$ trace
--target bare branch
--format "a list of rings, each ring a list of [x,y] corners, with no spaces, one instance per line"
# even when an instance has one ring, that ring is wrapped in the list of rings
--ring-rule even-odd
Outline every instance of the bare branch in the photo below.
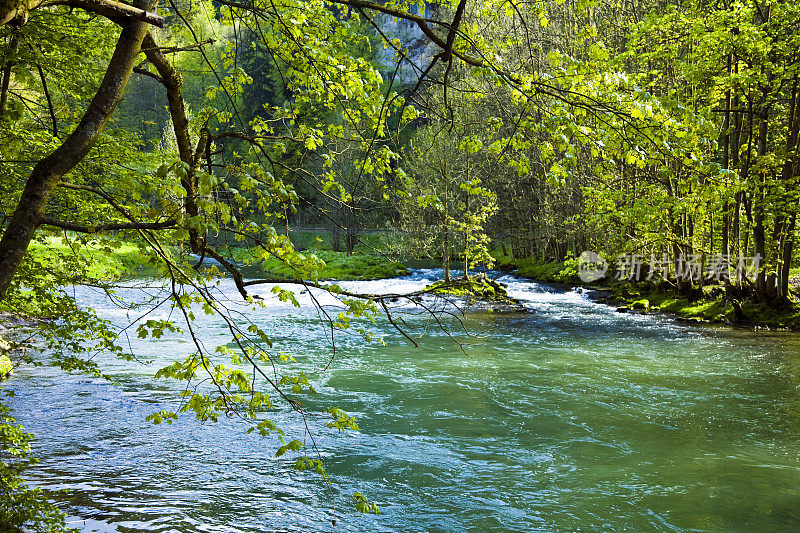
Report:
[[[46,225],[61,228],[70,231],[74,231],[80,233],[97,233],[106,231],[127,230],[146,230],[160,230],[174,227],[178,224],[174,220],[170,220],[159,222],[108,223],[91,226],[84,225],[72,222],[59,220],[47,217],[42,219],[39,225]]]
[[[48,107],[52,123],[52,133],[54,137],[58,137],[58,123],[53,104],[52,99],[48,87],[45,74],[40,64],[37,63],[36,65],[42,84],[43,89],[48,105]]]

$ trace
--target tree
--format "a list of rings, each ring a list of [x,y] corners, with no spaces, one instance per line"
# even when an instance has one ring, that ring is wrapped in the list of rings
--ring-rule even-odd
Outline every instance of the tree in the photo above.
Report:
[[[798,12],[796,6],[782,2],[755,4],[734,2],[723,5],[691,3],[648,14],[634,28],[627,53],[620,56],[640,86],[648,87],[668,112],[685,126],[678,141],[685,147],[686,156],[658,169],[648,164],[639,169],[631,167],[621,175],[628,188],[610,181],[597,190],[600,202],[612,200],[617,207],[606,211],[611,216],[618,217],[656,252],[658,248],[672,248],[674,255],[710,254],[759,256],[762,260],[755,279],[732,279],[728,287],[729,293],[745,296],[751,292],[758,301],[779,305],[787,304],[796,220],[797,128],[797,56],[796,52]],[[691,283],[682,289],[690,292]]]
[[[567,243],[601,234],[593,225],[615,230],[615,245],[693,250],[699,239],[695,229],[716,206],[710,184],[732,177],[708,157],[718,136],[710,117],[724,92],[727,154],[766,190],[740,183],[722,199],[732,229],[740,205],[751,218],[755,252],[774,242],[782,290],[791,254],[796,214],[792,203],[797,141],[794,7],[776,3],[752,25],[753,7],[741,6],[737,18],[756,42],[773,38],[774,48],[754,46],[761,63],[740,61],[751,43],[742,36],[724,90],[685,102],[680,97],[692,80],[717,75],[694,58],[680,77],[652,76],[667,86],[648,92],[648,75],[630,77],[624,69],[637,63],[632,54],[616,59],[608,48],[625,46],[624,32],[614,27],[606,44],[595,39],[603,21],[615,18],[615,10],[584,1],[572,6],[451,1],[424,15],[422,5],[380,4],[362,0],[220,0],[214,3],[124,4],[109,0],[5,1],[0,2],[2,161],[2,237],[0,241],[0,305],[22,312],[32,300],[48,302],[65,320],[43,326],[45,338],[63,347],[56,360],[64,369],[102,372],[81,354],[88,347],[124,354],[102,320],[79,308],[57,287],[76,280],[85,263],[73,257],[70,270],[46,271],[29,246],[39,236],[62,236],[73,245],[118,246],[121,240],[134,240],[167,282],[167,298],[197,349],[157,374],[188,383],[182,410],[208,421],[232,412],[251,422],[253,431],[279,435],[278,454],[301,450],[300,440],[288,440],[262,410],[276,398],[305,415],[297,397],[308,385],[301,375],[276,380],[263,368],[278,361],[268,348],[270,337],[256,324],[240,325],[207,287],[219,272],[200,268],[210,256],[233,280],[243,300],[258,307],[247,288],[273,280],[248,280],[217,244],[235,242],[253,248],[258,258],[278,258],[295,270],[297,285],[322,287],[339,297],[348,311],[329,325],[348,329],[351,317],[374,316],[393,296],[350,293],[318,282],[319,259],[296,251],[290,239],[275,230],[297,212],[302,187],[318,195],[348,214],[396,190],[405,187],[407,216],[422,228],[434,223],[446,262],[456,233],[460,236],[466,275],[476,262],[489,263],[487,230],[497,209],[528,240],[531,253],[541,239],[543,252],[564,255]],[[111,119],[132,78],[128,109],[139,108],[135,96],[154,89],[169,115],[156,114],[147,139]],[[229,329],[232,345],[209,350],[196,340],[193,317],[200,312],[219,315]],[[411,53],[410,44],[386,35],[380,21],[395,16],[416,27],[433,53]],[[382,41],[406,80],[398,87],[372,49]],[[176,321],[143,320],[138,334],[155,337],[179,327]],[[585,203],[600,207],[599,217],[576,229],[575,219]],[[331,406],[331,428],[355,427],[353,418]],[[321,460],[302,455],[296,466],[325,472]],[[404,153],[400,129],[410,124],[418,130]],[[191,387],[205,375],[215,387],[201,394]],[[191,10],[200,10],[214,20],[201,29]],[[159,412],[150,420],[170,423],[179,413]],[[787,148],[771,155],[766,148],[771,137]],[[276,287],[279,298],[296,303],[293,292]],[[259,379],[257,388],[238,365],[245,364]],[[783,205],[774,216],[765,207],[775,198]],[[688,25],[695,36],[703,30],[696,15]],[[759,74],[755,84],[738,78],[746,65],[749,79]],[[769,296],[768,273],[757,284]],[[165,142],[152,142],[166,128]]]
[[[481,151],[483,135],[478,132],[478,122],[467,118],[470,101],[461,102],[457,112],[458,117],[448,122],[433,121],[417,130],[407,146],[402,162],[404,182],[399,209],[402,230],[410,236],[409,249],[442,257],[445,281],[450,281],[451,255],[455,249],[461,254],[465,279],[469,277],[469,270],[479,265],[491,267],[494,260],[489,253],[489,241],[485,229],[488,220],[496,211],[496,194],[483,185],[487,168],[487,159]]]
[[[77,271],[42,270],[36,256],[27,253],[35,237],[62,233],[71,246],[93,243],[111,247],[123,239],[135,239],[168,281],[166,301],[182,318],[188,335],[195,341],[196,351],[156,374],[188,383],[181,412],[192,412],[199,420],[216,420],[220,412],[241,416],[263,435],[278,433],[278,455],[301,449],[300,441],[287,439],[262,410],[273,403],[270,392],[303,415],[305,411],[294,397],[305,389],[302,377],[275,380],[261,368],[275,361],[267,347],[270,339],[257,324],[239,325],[215,299],[207,284],[217,274],[198,268],[166,245],[185,244],[192,253],[216,259],[233,279],[244,300],[259,306],[246,287],[269,280],[246,281],[237,267],[213,245],[210,237],[222,233],[257,247],[262,257],[275,256],[297,269],[299,284],[324,286],[315,281],[320,262],[295,251],[290,241],[278,235],[273,226],[296,208],[298,198],[287,176],[314,182],[316,176],[287,153],[315,152],[338,138],[359,150],[358,172],[373,179],[389,172],[394,156],[382,139],[391,114],[401,110],[405,99],[385,89],[381,73],[365,59],[348,53],[349,45],[362,39],[358,13],[347,14],[321,2],[287,2],[267,5],[224,2],[217,15],[225,24],[247,28],[280,67],[283,92],[292,97],[247,121],[240,108],[241,96],[252,78],[238,63],[239,36],[219,44],[201,40],[181,7],[173,5],[167,16],[180,38],[168,44],[149,26],[166,24],[153,3],[130,6],[109,1],[88,2],[75,1],[57,5],[16,3],[0,5],[4,65],[1,116],[11,143],[3,143],[3,164],[15,169],[3,179],[5,217],[0,245],[0,305],[15,311],[29,311],[47,299],[54,304],[47,314],[64,316],[62,321],[42,324],[41,334],[56,347],[55,360],[62,368],[102,374],[89,356],[95,348],[123,354],[107,324],[87,310],[79,310],[59,286],[78,280]],[[140,151],[140,141],[123,129],[107,128],[133,72],[156,80],[162,86],[174,138],[162,150]],[[80,47],[47,50],[54,59],[48,64],[33,43],[51,40],[50,17],[64,18],[72,24],[70,39],[104,43],[96,58],[111,55],[96,87],[67,65],[80,62]],[[196,340],[192,318],[200,311],[219,315],[229,327],[236,349],[222,346],[210,352]],[[180,58],[199,53],[217,81],[190,110]],[[348,310],[331,327],[348,328],[350,318],[374,314],[388,296],[350,294],[332,285],[327,288],[342,299]],[[157,337],[178,327],[174,321],[142,320],[138,335]],[[357,427],[349,415],[332,406],[330,428]],[[446,41],[432,33],[445,55],[452,55],[457,19]],[[299,457],[297,467],[325,472],[320,459]],[[24,73],[39,64],[41,88],[32,88]],[[197,392],[192,385],[204,375],[216,386],[210,393]],[[234,366],[246,362],[266,390],[255,389],[249,375]],[[172,422],[178,413],[161,411],[149,417],[153,423]],[[310,120],[309,111],[341,117],[336,123]],[[391,8],[354,2],[350,8],[391,12]],[[426,21],[417,15],[403,15],[431,33]],[[280,298],[297,303],[291,292],[277,288]],[[377,509],[362,497],[358,501],[360,510]],[[101,15],[106,21],[85,18],[83,11]],[[227,356],[234,368],[219,361]],[[212,44],[222,52],[209,53]],[[54,79],[60,91],[53,95]]]

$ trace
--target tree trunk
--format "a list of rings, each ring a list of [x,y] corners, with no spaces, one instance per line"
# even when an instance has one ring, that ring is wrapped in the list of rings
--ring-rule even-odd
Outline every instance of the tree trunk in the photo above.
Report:
[[[778,302],[787,301],[789,294],[789,287],[791,262],[793,250],[796,221],[796,214],[793,214],[786,223],[780,242],[780,255],[777,274],[776,301]]]
[[[788,209],[789,213],[781,228],[778,248],[776,302],[783,302],[787,300],[789,295],[789,275],[793,250],[797,211],[797,205],[792,203]],[[790,182],[796,177],[796,168],[800,163],[800,157],[797,153],[800,142],[800,77],[795,75],[793,82],[790,103],[787,142],[787,154],[795,154],[787,157],[783,164],[781,175],[781,179],[785,184]]]
[[[354,252],[354,249],[357,241],[358,231],[357,221],[354,210],[351,206],[346,206],[345,248],[347,256],[351,256]]]
[[[332,226],[332,247],[334,252],[340,252],[341,247],[340,236],[340,226],[338,222],[334,219]]]
[[[451,278],[450,273],[450,256],[449,233],[449,229],[445,223],[444,227],[443,242],[443,257],[444,279],[445,283],[449,283]]]
[[[181,179],[181,184],[186,192],[184,203],[186,214],[192,218],[199,214],[196,191],[197,187],[196,173],[198,169],[209,140],[207,130],[198,143],[196,153],[192,150],[189,128],[189,124],[182,92],[183,79],[181,74],[166,58],[149,32],[143,38],[142,50],[156,69],[167,92],[168,108],[172,122],[180,159],[187,167],[186,176]],[[189,228],[191,249],[193,253],[201,253],[204,235],[199,235],[197,229]]]
[[[104,77],[96,94],[76,128],[58,148],[36,164],[28,179],[18,204],[0,241],[0,301],[4,298],[14,276],[41,221],[53,190],[63,176],[82,160],[90,151],[107,123],[120,100],[141,48],[142,42],[148,29],[148,24],[138,20],[130,20],[124,26]],[[154,5],[146,7],[151,11]]]
[[[730,169],[730,163],[731,141],[731,101],[732,95],[730,89],[726,91],[722,146],[723,146],[723,158],[722,165],[724,169]],[[729,238],[730,212],[729,214],[730,205],[726,199],[723,204],[723,208],[721,224],[721,240],[720,253],[726,255],[730,253]],[[727,54],[727,74],[730,76],[732,68],[732,61],[731,54]]]
[[[11,74],[12,69],[16,63],[15,58],[18,48],[18,42],[19,38],[17,33],[14,33],[11,38],[9,49],[9,56],[3,69],[0,90],[0,124],[2,124],[4,119],[8,96]]]
[[[739,153],[741,138],[742,125],[741,112],[739,108],[741,104],[738,93],[734,93],[732,98],[733,116],[733,131],[729,140],[730,148],[731,169],[738,169],[740,161]],[[734,194],[734,202],[733,211],[731,215],[731,242],[730,253],[736,256],[743,253],[741,250],[740,235],[740,216],[743,192],[739,191]],[[734,57],[734,72],[738,74],[738,60]]]
[[[754,252],[755,256],[760,258],[762,263],[757,273],[755,282],[758,301],[766,301],[766,277],[763,264],[765,249],[764,217],[759,206],[754,216],[753,238]]]
[[[761,260],[756,279],[756,294],[759,301],[765,302],[771,299],[770,294],[774,278],[768,282],[765,270],[766,248],[766,240],[764,222],[764,205],[768,192],[762,188],[755,191],[752,205],[754,222],[753,235],[754,255]],[[767,144],[769,108],[764,107],[759,114],[760,120],[758,134],[758,157],[763,158],[767,152]],[[762,183],[766,186],[766,176],[762,176]]]
[[[470,234],[471,230],[467,228],[464,232],[464,278],[469,280],[469,248]],[[465,215],[468,216],[470,207],[470,202],[469,193],[466,189],[464,192],[465,210]]]

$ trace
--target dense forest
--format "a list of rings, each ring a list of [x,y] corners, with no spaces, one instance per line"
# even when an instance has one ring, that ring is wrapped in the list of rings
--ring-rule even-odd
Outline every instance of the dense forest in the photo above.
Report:
[[[219,315],[228,325],[232,342],[215,349],[196,342],[196,352],[157,373],[187,383],[184,410],[205,421],[236,411],[265,436],[281,430],[263,412],[279,401],[303,412],[294,395],[309,386],[303,375],[275,382],[267,369],[277,358],[260,326],[236,322],[211,289],[220,275],[232,278],[242,299],[263,306],[251,288],[278,280],[332,291],[347,307],[330,325],[345,330],[358,319],[387,311],[389,297],[348,291],[324,281],[325,258],[300,238],[303,229],[326,235],[334,252],[371,254],[389,261],[427,258],[459,271],[532,263],[574,265],[583,251],[594,251],[620,273],[637,261],[643,268],[616,277],[661,279],[660,288],[691,299],[707,297],[711,287],[740,312],[743,302],[782,312],[794,312],[793,277],[800,253],[795,246],[800,195],[800,4],[791,1],[511,0],[425,2],[345,0],[176,0],[123,3],[115,0],[0,0],[0,310],[14,315],[43,317],[38,333],[61,369],[103,375],[92,356],[98,349],[132,359],[103,318],[77,305],[65,287],[86,282],[111,291],[119,276],[97,266],[126,249],[155,276],[171,281],[165,301],[181,319],[140,321],[138,335],[155,337],[182,328],[194,339],[194,314]],[[56,520],[46,505],[25,491],[9,523]],[[329,426],[342,430],[358,426],[346,412],[331,407]],[[244,264],[279,263],[259,280],[243,273]],[[296,467],[326,473],[321,459],[302,455]],[[300,450],[302,443],[280,433],[278,454]],[[6,451],[26,440],[19,430],[3,440]],[[178,413],[161,411],[150,421],[172,423]],[[359,511],[378,510],[366,497],[356,494]],[[278,287],[273,290],[283,301],[296,301],[294,292]],[[198,393],[193,384],[210,378],[214,390]],[[689,259],[700,269],[686,275]],[[264,389],[251,386],[256,373]]]

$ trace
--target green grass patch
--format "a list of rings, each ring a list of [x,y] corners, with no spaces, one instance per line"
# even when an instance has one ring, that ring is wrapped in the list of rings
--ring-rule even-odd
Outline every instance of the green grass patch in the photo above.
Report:
[[[13,365],[7,354],[11,347],[0,335],[0,380],[8,376],[12,373],[13,369]]]
[[[343,252],[335,252],[328,250],[318,250],[304,255],[309,258],[313,255],[324,263],[321,269],[316,273],[313,267],[317,262],[312,260],[299,262],[295,267],[275,258],[261,260],[248,248],[232,248],[228,254],[236,261],[257,266],[262,274],[269,277],[275,277],[289,279],[307,279],[315,277],[322,280],[370,280],[391,278],[410,274],[409,270],[401,263],[390,260],[384,257],[364,254],[355,254],[348,256]]]
[[[508,271],[516,270],[517,275],[542,282],[565,283],[580,283],[580,279],[577,275],[577,263],[574,259],[569,258],[564,261],[545,261],[534,257],[524,258],[514,258],[499,254],[495,256],[495,268]]]
[[[50,236],[33,241],[27,250],[34,261],[52,270],[62,278],[93,281],[112,281],[128,277],[150,275],[155,275],[156,269],[149,261],[148,257],[136,244],[128,242],[111,241],[107,244],[93,243],[67,243],[63,238]]]

